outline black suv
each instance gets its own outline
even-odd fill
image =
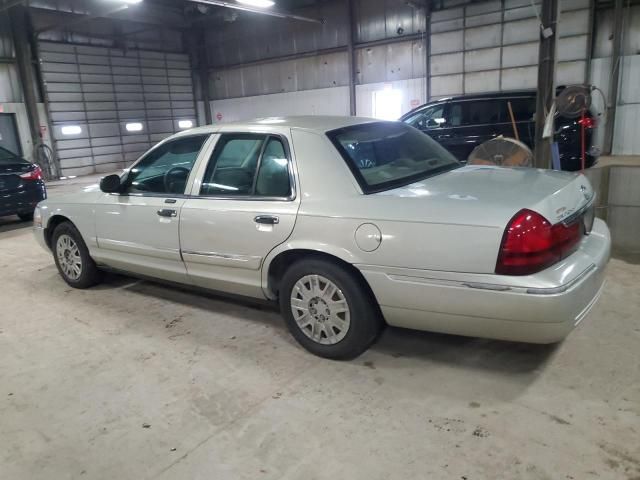
[[[520,139],[532,149],[534,145],[535,125],[536,92],[532,90],[515,91],[451,97],[428,103],[413,110],[403,116],[400,120],[426,133],[457,157],[461,161],[466,162],[469,155],[476,146],[496,136],[515,137],[508,109],[510,101]],[[581,170],[581,121],[585,127],[585,144],[586,148],[585,167],[592,167],[598,159],[599,150],[591,145],[595,123],[595,118],[591,112],[587,112],[583,123],[581,118],[574,119],[558,116],[555,121],[555,140],[558,144],[562,169],[572,171]]]

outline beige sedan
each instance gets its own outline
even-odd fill
[[[261,119],[254,122],[202,127],[179,133],[158,144],[121,175],[108,175],[97,185],[77,193],[40,203],[35,214],[35,234],[43,246],[51,251],[62,278],[73,287],[86,288],[99,282],[104,269],[278,302],[291,333],[308,351],[330,358],[353,358],[369,347],[386,324],[416,329],[527,342],[547,343],[562,340],[586,315],[601,293],[610,245],[608,228],[592,214],[594,194],[587,179],[579,174],[543,170],[460,165],[450,154],[424,134],[402,123],[350,117],[294,117]]]

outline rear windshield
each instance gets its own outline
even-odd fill
[[[328,136],[347,163],[365,193],[373,193],[401,186],[459,167],[459,162],[447,151],[427,135],[412,127],[400,122],[376,122],[342,128],[328,132]]]
[[[27,163],[23,159],[14,153],[0,146],[0,163],[4,164],[15,163]]]

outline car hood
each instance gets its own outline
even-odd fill
[[[50,198],[40,203],[43,205],[68,204],[93,204],[104,194],[100,189],[98,183],[80,188],[76,191],[65,193],[57,193],[55,189],[60,188],[54,185],[49,186]]]
[[[507,167],[483,166],[467,166],[434,176],[406,186],[374,194],[380,199],[384,199],[395,207],[397,217],[408,220],[503,227],[519,210],[526,208],[536,211],[553,223],[559,222],[581,208],[590,201],[594,194],[589,181],[581,174],[529,168],[508,168]]]

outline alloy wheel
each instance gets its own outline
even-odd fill
[[[78,280],[82,273],[82,261],[79,249],[77,244],[72,237],[66,234],[62,234],[58,238],[56,245],[56,253],[59,265],[65,276],[71,280]]]
[[[348,303],[344,294],[338,286],[328,279],[320,275],[308,275],[299,279],[294,285],[291,293],[290,304],[294,319],[302,332],[310,339],[320,344],[331,345],[340,342],[347,334],[350,324],[350,312]]]

